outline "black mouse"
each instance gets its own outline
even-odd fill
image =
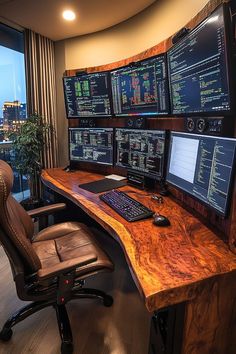
[[[168,218],[164,216],[159,214],[160,215],[155,215],[154,217],[153,224],[157,226],[169,226],[170,224],[170,222]]]

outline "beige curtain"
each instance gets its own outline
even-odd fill
[[[58,163],[57,131],[56,120],[56,95],[55,72],[54,49],[54,43],[53,41],[30,30],[26,29],[25,32],[25,57],[26,65],[27,97],[28,115],[32,114],[36,112],[42,116],[45,122],[51,125],[54,129],[54,133],[49,133],[46,139],[47,143],[43,152],[42,153],[42,162],[43,168],[49,168],[56,167]]]

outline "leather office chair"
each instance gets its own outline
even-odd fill
[[[10,194],[13,182],[13,172],[8,164],[0,160],[0,241],[9,259],[15,283],[18,296],[21,300],[33,301],[8,319],[0,332],[0,339],[7,341],[11,339],[13,326],[32,314],[49,306],[53,306],[56,311],[59,329],[62,341],[61,348],[62,353],[73,353],[72,335],[69,321],[65,305],[69,300],[81,298],[100,298],[105,306],[111,306],[113,302],[112,297],[99,290],[83,288],[84,279],[99,272],[113,271],[113,265],[109,258],[96,243],[95,238],[86,225],[75,222],[66,222],[50,226],[42,230],[35,236],[34,231],[34,226],[31,218],[45,214],[50,214],[54,211],[65,209],[65,204],[61,203],[36,209],[27,213],[23,208]]]

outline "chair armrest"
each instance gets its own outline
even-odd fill
[[[41,269],[39,269],[37,273],[38,273],[39,280],[43,280],[61,275],[62,274],[70,273],[72,271],[76,271],[77,268],[86,266],[86,265],[97,261],[97,255],[95,254],[90,254],[88,255],[80,256],[78,260],[78,257],[73,264],[73,261],[67,261],[61,262],[61,263],[54,266],[48,267]]]
[[[53,214],[53,213],[58,211],[63,210],[66,208],[66,204],[64,203],[56,203],[58,204],[53,204],[41,207],[31,210],[27,211],[28,215],[33,218],[34,217],[36,217],[44,215],[48,215]]]

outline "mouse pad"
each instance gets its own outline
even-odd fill
[[[106,178],[103,179],[79,185],[80,188],[84,189],[93,193],[98,193],[107,191],[112,189],[121,187],[126,185],[126,181],[122,180],[123,181],[118,181]]]

